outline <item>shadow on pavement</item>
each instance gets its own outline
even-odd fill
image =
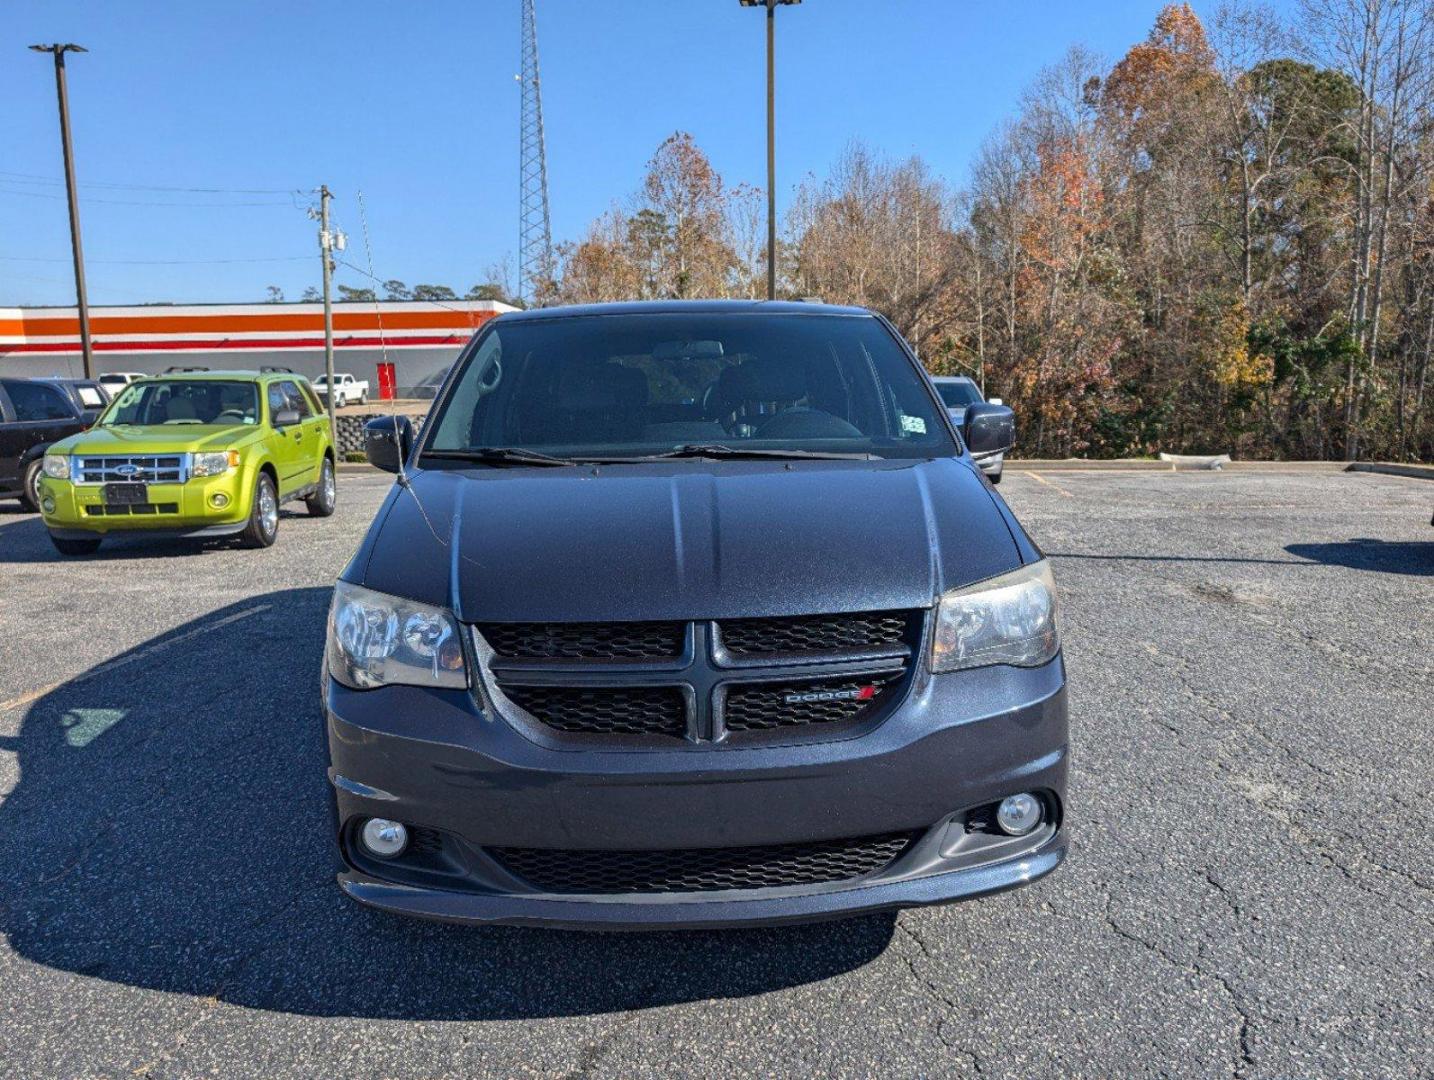
[[[1420,576],[1434,576],[1434,540],[1405,542],[1362,538],[1354,538],[1347,542],[1292,544],[1284,549],[1291,554],[1320,564],[1341,566],[1354,569]]]
[[[188,539],[142,533],[106,536],[97,553],[81,556],[62,556],[51,543],[46,527],[38,513],[23,512],[11,515],[0,512],[0,564],[169,558],[200,555],[207,551],[237,545],[237,539],[230,537]],[[307,517],[306,512],[286,506],[280,510],[281,520]]]
[[[343,898],[334,882],[318,678],[329,588],[269,592],[214,612],[130,650],[35,699],[0,704],[24,715],[16,737],[0,737],[0,751],[18,754],[19,782],[0,805],[0,929],[14,952],[33,962],[127,985],[220,999],[249,1007],[313,1015],[419,1019],[487,1019],[577,1015],[755,994],[827,978],[863,965],[882,953],[893,933],[893,916],[741,932],[600,935],[417,923],[363,909]]]

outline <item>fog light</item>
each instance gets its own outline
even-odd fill
[[[371,854],[379,858],[392,858],[402,853],[408,843],[408,835],[405,826],[399,822],[374,818],[365,822],[360,835],[363,847]]]
[[[210,496],[210,504],[216,508],[222,508],[228,505],[229,501],[228,495],[222,492],[216,492]]]
[[[45,495],[41,500],[41,507],[44,512],[49,514],[54,512],[56,505],[53,498]]]
[[[1041,823],[1043,814],[1041,801],[1035,796],[1028,793],[1022,793],[1005,798],[1001,801],[996,811],[996,822],[1001,831],[1011,836],[1020,836],[1029,833]]]

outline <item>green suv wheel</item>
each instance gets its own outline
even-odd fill
[[[272,545],[277,536],[279,513],[279,504],[274,481],[267,472],[261,472],[256,482],[249,523],[240,535],[242,545],[251,548],[264,548]]]
[[[333,463],[326,457],[321,466],[319,481],[315,491],[305,499],[306,508],[311,516],[322,517],[332,516],[336,507],[336,483]]]

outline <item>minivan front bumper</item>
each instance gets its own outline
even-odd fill
[[[670,750],[561,748],[540,745],[501,717],[484,711],[470,693],[395,686],[360,693],[324,678],[330,770],[344,892],[361,903],[401,914],[452,921],[611,929],[727,926],[815,919],[944,902],[1005,890],[1036,880],[1056,868],[1066,854],[1067,713],[1063,659],[1036,668],[994,667],[915,679],[904,701],[878,726],[846,738],[799,738],[754,746],[692,745]],[[646,893],[547,893],[505,872],[488,854],[493,848],[620,852],[660,852],[795,844],[908,832],[913,840],[887,867],[853,879],[813,885]],[[351,843],[357,822],[378,816],[439,835],[456,856],[439,873],[372,859]],[[972,811],[1021,791],[1038,792],[1046,807],[1046,821],[1029,837],[993,839],[973,832]]]

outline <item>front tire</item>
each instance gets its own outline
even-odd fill
[[[62,538],[51,534],[51,541],[58,552],[67,556],[81,556],[95,553],[101,545],[101,540],[97,538]]]
[[[323,460],[318,485],[314,493],[305,499],[305,504],[309,514],[316,517],[328,517],[334,513],[336,506],[336,484],[333,462],[326,456]]]
[[[999,484],[1001,482],[1002,474],[1002,470],[998,468],[995,472],[988,474],[988,478],[993,485]]]
[[[278,525],[278,501],[275,483],[268,473],[261,472],[256,482],[249,522],[240,536],[241,544],[248,548],[267,548],[276,541]]]
[[[39,484],[43,463],[41,459],[36,459],[27,466],[24,474],[22,491],[20,497],[21,504],[33,512],[38,511],[40,497]]]

